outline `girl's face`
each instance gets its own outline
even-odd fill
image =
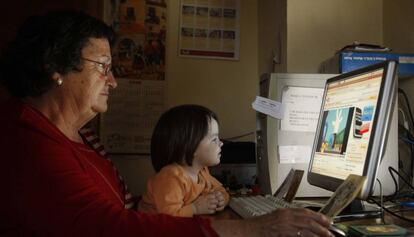
[[[209,130],[207,134],[201,141],[196,150],[194,154],[193,166],[203,167],[208,166],[212,166],[216,165],[220,163],[221,149],[223,144],[219,138],[219,133],[218,124],[215,119],[211,118],[211,121],[209,125]]]

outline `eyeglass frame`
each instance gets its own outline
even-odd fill
[[[103,69],[104,70],[102,74],[105,76],[108,76],[110,72],[111,74],[112,72],[112,63],[109,63],[109,64],[93,60],[87,58],[81,57],[81,59],[87,61],[95,63],[101,66]]]

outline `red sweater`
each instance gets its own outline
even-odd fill
[[[11,236],[122,236],[218,236],[212,229],[208,220],[197,217],[193,218],[178,218],[165,215],[152,215],[124,209],[124,196],[117,176],[108,161],[103,158],[85,145],[72,142],[65,136],[45,117],[38,111],[16,99],[12,99],[0,106],[0,124],[2,128],[0,132],[0,156],[3,172],[0,172],[0,183],[3,191],[0,197],[0,235]]]

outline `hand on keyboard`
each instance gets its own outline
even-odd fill
[[[216,230],[219,236],[244,236],[248,237],[277,236],[305,237],[310,236],[333,237],[335,236],[327,229],[330,225],[330,220],[325,216],[319,213],[314,212],[308,209],[300,208],[279,208],[269,214],[263,215],[241,220],[212,220],[212,226],[214,230]]]
[[[257,233],[252,233],[252,236],[288,236],[297,237],[316,236],[333,237],[334,235],[327,229],[330,225],[330,220],[325,216],[319,213],[314,212],[308,209],[300,208],[280,208],[269,214],[249,219],[258,226],[256,229]],[[253,227],[251,232],[255,231]]]

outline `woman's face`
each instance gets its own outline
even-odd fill
[[[117,85],[116,81],[112,73],[108,68],[110,69],[111,60],[110,45],[106,39],[90,38],[88,44],[83,48],[81,58],[81,65],[82,71],[79,72],[75,71],[64,75],[62,89],[65,89],[65,99],[72,99],[77,110],[82,114],[95,115],[99,113],[107,111],[107,101],[109,94],[109,88],[114,89]]]

